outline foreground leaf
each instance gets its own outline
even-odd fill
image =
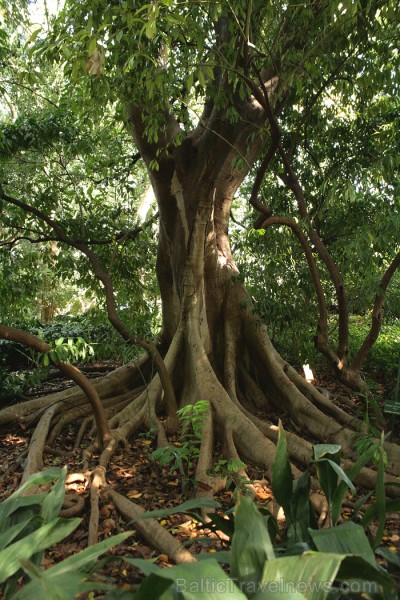
[[[349,521],[333,528],[317,530],[309,530],[312,539],[318,551],[323,552],[330,552],[342,554],[352,554],[362,557],[374,567],[376,566],[375,558],[367,537],[362,526]]]
[[[187,511],[191,511],[196,508],[207,509],[216,509],[221,508],[220,503],[208,498],[194,498],[196,499],[191,499],[175,507],[168,509],[161,509],[147,512],[139,516],[134,520],[139,520],[153,518],[160,518],[168,516],[177,513],[186,513]]]
[[[0,552],[0,583],[4,582],[13,574],[20,569],[21,565],[20,560],[23,559],[28,560],[33,555],[44,550],[54,544],[59,542],[75,530],[81,522],[80,518],[70,519],[64,519],[58,518],[48,524],[43,525],[37,530],[20,540],[16,542]]]
[[[125,561],[152,575],[143,581],[134,600],[156,600],[160,598],[164,600],[207,600],[220,600],[229,598],[229,600],[246,600],[246,596],[242,593],[233,580],[228,577],[215,560],[211,559],[189,564],[181,565],[168,569],[163,569],[153,565],[144,565],[147,561],[123,557]],[[156,581],[160,577],[171,581],[170,587]],[[158,595],[155,595],[156,589]]]
[[[237,579],[242,583],[258,583],[263,572],[265,561],[276,558],[269,534],[263,518],[254,503],[252,499],[247,496],[242,496],[237,507],[235,519],[235,531],[232,539],[231,556],[231,573],[233,578]]]

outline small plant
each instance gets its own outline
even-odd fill
[[[358,456],[361,456],[371,448],[374,447],[375,451],[372,455],[372,460],[376,465],[379,461],[381,456],[381,450],[379,444],[376,440],[379,439],[381,434],[379,429],[372,423],[378,421],[383,426],[383,420],[381,416],[380,409],[375,398],[368,388],[366,390],[358,393],[364,402],[363,408],[364,412],[362,430],[358,432],[354,435],[354,448]],[[383,459],[386,467],[387,461],[386,452],[384,452]]]
[[[245,470],[246,466],[240,459],[228,459],[230,460],[220,459],[210,471],[210,475],[216,475],[226,480],[226,489],[228,489],[234,484],[237,489],[241,492],[245,493],[247,484],[252,482],[239,473],[244,470]]]
[[[171,465],[169,472],[171,474],[178,470],[181,475],[183,492],[186,493],[189,487],[194,485],[192,474],[194,464],[196,463],[199,456],[203,424],[208,408],[208,402],[201,400],[192,405],[188,405],[176,411],[183,431],[181,442],[156,449],[151,455],[152,460],[158,461],[161,466]]]

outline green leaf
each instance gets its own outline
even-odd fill
[[[273,559],[275,555],[269,534],[263,518],[251,498],[247,496],[241,496],[236,510],[235,519],[235,531],[232,539],[231,554],[231,573],[233,577],[243,583],[255,585],[259,582],[264,566],[265,561]]]
[[[362,526],[349,521],[333,528],[317,530],[310,529],[309,532],[316,547],[320,552],[332,552],[342,554],[353,554],[361,557],[375,567],[375,558],[367,537]]]
[[[365,511],[361,522],[363,527],[367,527],[370,523],[378,517],[378,507],[377,502],[372,503]],[[395,500],[386,501],[386,513],[395,512],[400,512],[400,499]],[[391,481],[391,485],[393,485]]]
[[[318,461],[322,458],[329,458],[334,461],[338,464],[340,464],[341,446],[334,444],[317,444],[313,446],[313,450],[314,460]]]
[[[384,534],[384,530],[386,522],[386,505],[385,482],[384,446],[383,448],[384,440],[384,434],[382,433],[380,453],[376,482],[376,501],[378,517],[378,525],[373,544],[374,549],[378,547],[382,540]]]
[[[346,495],[348,487],[344,479],[338,486],[332,499],[332,520],[334,524],[339,520],[342,503]],[[363,467],[372,459],[376,450],[376,445],[372,445],[359,457],[348,472],[347,476],[350,480],[354,480]]]
[[[381,556],[387,561],[389,565],[391,565],[396,568],[397,571],[400,571],[400,556],[397,554],[391,551],[389,548],[385,547],[380,547],[375,550],[376,554],[380,555]]]
[[[50,491],[46,494],[44,499],[42,503],[42,509],[41,513],[44,520],[49,522],[56,518],[59,514],[64,500],[65,492],[65,482],[67,471],[67,466],[60,470],[60,477]]]
[[[168,569],[163,569],[153,565],[145,565],[146,561],[124,557],[125,561],[137,567],[153,577],[152,581],[155,581],[154,577],[164,578],[174,582],[174,586],[170,588],[171,594],[167,593],[162,595],[162,600],[174,600],[178,597],[183,600],[219,600],[226,595],[229,600],[246,600],[246,596],[240,591],[234,582],[228,577],[215,560],[211,559],[189,564],[181,565]],[[143,600],[150,598],[155,600],[161,596],[154,596],[150,591],[145,579],[137,593],[141,595],[142,585],[146,594],[134,597]]]
[[[266,562],[261,581],[263,591],[255,596],[253,600],[273,600],[276,590],[286,594],[288,599],[292,597],[292,592],[303,593],[306,600],[324,600],[328,597],[337,573],[345,556],[338,554],[325,554],[314,552],[307,552],[299,556],[283,557]]]
[[[37,530],[20,540],[14,543],[0,552],[0,583],[4,582],[20,568],[20,559],[28,559],[34,554],[40,552],[63,539],[73,531],[80,523],[82,519],[63,519],[59,518],[48,524],[43,525]]]
[[[301,542],[308,543],[309,539],[308,529],[310,525],[313,514],[311,504],[309,499],[311,486],[311,479],[307,469],[298,479],[293,482],[293,490],[290,502],[288,536],[290,545]]]
[[[4,548],[10,543],[12,542],[14,538],[18,536],[18,535],[31,521],[33,517],[29,516],[28,518],[8,528],[7,530],[0,534],[0,551]],[[3,530],[6,528],[2,525],[1,529]]]
[[[171,590],[171,594],[166,593],[173,584],[173,580],[162,577],[158,574],[152,573],[143,581],[137,593],[135,593],[135,600],[147,600],[151,598],[155,600],[162,598],[162,600],[167,600],[169,597],[172,600],[176,597],[174,591]]]
[[[32,33],[29,39],[29,43],[33,43],[36,39],[39,34],[40,33],[42,32],[42,28],[38,28]]]
[[[42,570],[38,572],[34,565],[28,561],[23,560],[22,564],[24,571],[33,579],[13,596],[13,600],[30,600],[38,598],[42,598],[54,600],[74,600],[79,595],[96,590],[106,590],[111,587],[105,583],[99,582],[87,582],[87,573],[74,572],[58,576],[56,579],[52,578],[48,570]]]
[[[216,509],[221,508],[220,503],[208,498],[196,498],[187,501],[179,505],[169,509],[161,509],[147,512],[136,518],[135,520],[139,520],[153,518],[162,518],[173,514],[180,513],[186,513],[187,511],[191,511],[196,508],[207,509]]]
[[[21,497],[22,493],[34,486],[44,485],[52,482],[60,477],[61,471],[59,467],[52,467],[34,474],[24,483],[8,498],[0,504],[0,526],[5,524],[5,519],[16,510],[22,506],[26,506],[34,504],[41,504],[45,497],[45,494],[38,494],[30,496],[25,496]]]
[[[62,574],[69,573],[81,569],[90,565],[97,559],[99,555],[107,551],[111,548],[116,546],[132,535],[133,531],[127,531],[106,539],[75,554],[65,559],[56,565],[46,570],[50,575],[55,578]]]
[[[339,466],[340,462],[341,448],[339,445],[320,444],[313,446],[313,450],[315,465],[319,482],[330,506],[333,495],[337,488],[338,484],[338,475],[333,465]]]
[[[155,19],[150,19],[145,26],[145,33],[148,39],[151,40],[154,38],[157,32],[157,24]]]
[[[91,57],[96,49],[97,45],[97,40],[98,39],[94,38],[90,41],[88,48],[88,57]]]
[[[355,592],[355,597],[361,597],[379,599],[383,598],[386,600],[398,600],[398,595],[394,585],[389,574],[377,565],[372,566],[369,562],[358,556],[351,555],[344,558],[337,575],[337,579],[341,590],[343,590],[343,597],[346,597],[350,591]]]

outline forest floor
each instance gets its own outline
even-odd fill
[[[114,489],[148,510],[173,508],[188,499],[182,492],[179,474],[169,472],[169,467],[163,467],[149,457],[156,448],[156,440],[145,432],[141,432],[114,456],[107,474],[108,484]],[[104,575],[128,590],[135,589],[144,576],[136,568],[122,561],[113,560],[114,556],[151,559],[158,564],[169,566],[168,557],[147,546],[135,531],[131,538],[108,553],[109,561],[101,568]],[[0,428],[0,502],[16,490],[20,483],[22,467],[14,468],[19,456],[28,446],[32,431],[16,426]],[[201,552],[211,553],[228,549],[227,542],[216,532],[206,529],[195,518],[179,513],[159,519],[160,523],[194,554]],[[90,509],[89,491],[86,480],[69,483],[68,489],[85,497],[85,508],[80,526],[67,538],[46,552],[43,561],[43,566],[48,567],[85,548],[87,544],[89,513]],[[80,422],[66,428],[52,446],[51,451],[45,454],[45,466],[67,466],[68,474],[81,472],[82,452],[87,442],[83,442],[81,448],[73,449],[74,442]],[[123,522],[112,503],[104,492],[101,499],[99,540],[134,527]],[[269,484],[260,470],[247,464],[247,472],[257,492],[256,502],[259,506],[267,508],[272,496]],[[326,389],[334,396],[348,397],[358,403],[361,411],[363,399],[332,381],[328,372],[321,369],[315,373],[315,384]],[[395,552],[400,550],[400,514],[390,514],[387,520],[383,544]],[[40,396],[69,386],[73,383],[60,378],[54,378],[34,391],[35,395]],[[223,513],[235,505],[235,492],[233,486],[217,495],[216,499],[221,505]],[[348,498],[342,513],[343,519],[350,519],[355,498]],[[385,394],[385,385],[378,382],[375,393],[378,403],[382,407]],[[395,437],[400,438],[400,417],[388,423],[389,428],[393,428]],[[180,441],[176,438],[169,441],[179,446]],[[363,490],[358,489],[358,497],[363,496]],[[103,364],[99,366],[104,370],[107,365]]]

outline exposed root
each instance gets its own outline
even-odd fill
[[[343,465],[346,472],[354,465],[354,433],[363,429],[362,422],[336,405],[329,396],[316,389],[282,359],[274,349],[262,324],[250,310],[237,308],[244,300],[233,285],[225,307],[230,311],[223,319],[224,328],[214,340],[202,329],[202,302],[195,300],[188,282],[182,319],[165,357],[165,374],[173,384],[181,406],[206,399],[208,406],[203,423],[201,447],[195,476],[197,496],[212,496],[226,484],[225,479],[211,475],[214,443],[222,442],[224,455],[229,460],[242,460],[258,467],[270,480],[278,441],[277,419],[284,417],[288,450],[294,476],[298,478],[312,460],[312,443],[327,442],[341,444],[344,457]],[[92,473],[90,495],[89,545],[97,543],[99,528],[99,505],[101,489],[105,489],[124,518],[130,521],[144,513],[143,509],[115,491],[107,488],[105,471],[118,447],[126,443],[132,434],[145,427],[156,427],[158,447],[167,446],[170,432],[176,431],[178,420],[171,410],[171,394],[166,400],[159,374],[151,376],[151,362],[147,357],[142,366],[148,369],[146,379],[150,381],[145,387],[140,369],[125,367],[94,383],[101,395],[111,434]],[[79,448],[84,437],[91,439],[96,432],[90,406],[80,390],[72,389],[0,411],[0,424],[16,419],[23,424],[37,423],[29,449],[23,481],[32,473],[42,468],[42,456],[46,446],[52,443],[65,425],[79,419],[81,423],[73,448]],[[188,562],[196,559],[153,519],[135,521],[135,526],[147,542],[177,562]],[[393,444],[386,443],[390,467],[385,479],[387,495],[399,496],[399,488],[391,484],[399,481],[389,473],[397,473],[400,462],[400,449]],[[78,515],[85,505],[82,495],[67,493],[62,516]],[[320,516],[321,526],[327,516],[326,497],[316,493],[317,482],[312,480],[312,502]],[[376,470],[365,467],[355,480],[365,488],[374,489],[376,482]],[[84,469],[89,470],[97,444],[93,441],[84,453]],[[246,469],[239,469],[238,475],[245,485],[248,479]],[[355,412],[353,403],[349,406],[339,398],[340,402]],[[222,342],[223,351],[220,356],[217,349]],[[248,486],[256,494],[251,482]]]
[[[99,516],[99,508],[100,488],[106,487],[105,472],[105,467],[99,466],[93,471],[90,492],[90,506],[91,506],[89,523],[88,546],[96,544],[98,540]]]
[[[203,422],[202,433],[202,439],[200,449],[199,457],[196,470],[196,497],[211,497],[225,487],[225,480],[210,473],[213,462],[213,444],[214,440],[213,429],[213,420],[210,406]],[[205,516],[204,511],[202,516]]]
[[[129,523],[133,521],[135,529],[140,533],[147,543],[156,548],[161,552],[165,554],[176,563],[187,563],[196,562],[195,557],[188,551],[167,531],[154,519],[137,520],[146,512],[143,508],[132,502],[114,490],[109,489],[107,492],[124,519]]]
[[[80,445],[85,431],[88,425],[92,422],[93,422],[93,417],[86,417],[82,422],[81,424],[75,440],[73,448],[75,449],[79,448]]]
[[[53,416],[58,408],[58,404],[54,404],[43,414],[31,438],[25,468],[23,474],[21,483],[23,483],[33,474],[41,470],[43,466],[43,454],[47,436]]]
[[[84,508],[85,502],[84,497],[80,495],[73,492],[65,494],[62,510],[60,512],[60,516],[66,518],[74,517],[78,515],[82,514]]]

